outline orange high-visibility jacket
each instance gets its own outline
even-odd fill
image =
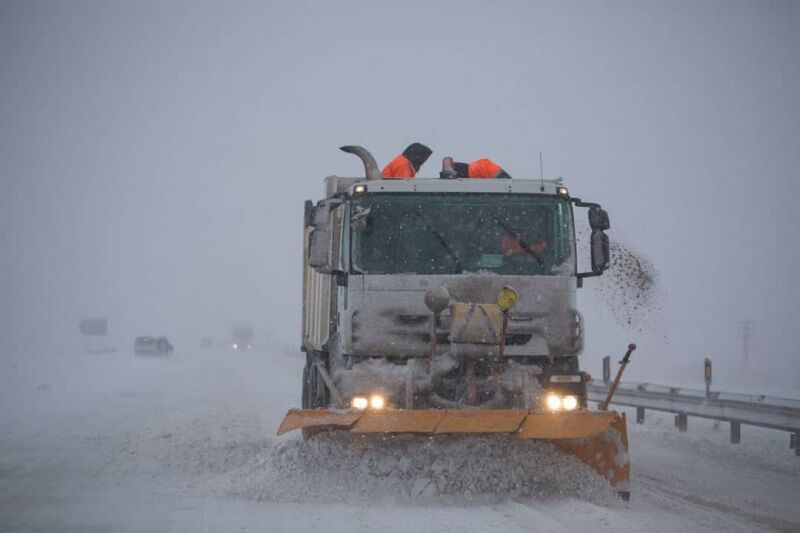
[[[518,255],[529,255],[520,245],[516,239],[507,234],[502,236],[501,247],[503,257],[510,257]],[[529,243],[529,248],[532,252],[539,253],[543,252],[546,249],[547,245],[546,241],[540,240],[539,242],[533,243]]]
[[[470,178],[491,179],[499,175],[503,169],[498,165],[489,159],[485,158],[468,163],[468,174]]]
[[[415,178],[416,172],[412,164],[406,157],[401,154],[396,157],[385,166],[381,173],[381,177],[388,179],[404,179]]]

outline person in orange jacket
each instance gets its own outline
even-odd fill
[[[501,245],[502,254],[504,258],[509,258],[519,256],[530,256],[544,252],[547,246],[547,242],[545,240],[541,239],[533,243],[528,243],[525,241],[521,241],[513,236],[507,234],[502,236]],[[527,245],[527,249],[533,254],[529,254],[523,246],[523,245]]]
[[[432,153],[431,149],[420,143],[412,143],[401,154],[396,157],[385,166],[381,173],[382,178],[389,179],[405,179],[414,178],[422,165],[425,163]]]
[[[541,254],[547,250],[548,243],[541,234],[536,225],[530,226],[526,229],[527,237],[524,237],[518,233],[516,229],[497,217],[492,217],[505,232],[502,236],[500,246],[503,259],[509,259],[517,257],[536,260],[544,268],[543,258]]]
[[[456,177],[461,178],[492,179],[511,179],[511,176],[500,166],[488,158],[484,158],[472,162],[468,164],[458,162],[454,163],[454,168],[456,172]]]

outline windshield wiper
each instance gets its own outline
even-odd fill
[[[512,228],[502,221],[496,216],[492,216],[492,219],[498,223],[501,227],[520,247],[526,254],[532,257],[544,268],[544,263],[541,255],[530,248],[531,245],[521,238]]]
[[[418,209],[414,214],[419,218],[420,218],[433,235],[450,257],[455,261],[456,271],[457,274],[463,273],[463,265],[458,255],[451,247],[444,237],[438,231],[434,229],[431,223],[423,216]]]

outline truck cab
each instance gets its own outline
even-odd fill
[[[585,409],[587,375],[580,371],[578,358],[584,347],[583,319],[577,308],[576,294],[584,278],[599,275],[609,266],[608,216],[600,206],[572,197],[560,179],[446,179],[444,171],[441,178],[372,179],[329,176],[325,181],[325,197],[316,203],[306,202],[304,232],[302,348],[307,358],[303,381],[303,407],[368,406],[447,408],[455,407]],[[578,272],[574,218],[575,207],[588,208],[591,229],[591,272]]]

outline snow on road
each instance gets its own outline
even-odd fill
[[[800,531],[800,461],[788,448],[788,434],[745,427],[741,446],[727,443],[727,428],[692,419],[689,434],[677,434],[666,416],[649,415],[647,426],[631,426],[632,502],[623,504],[579,464],[536,442],[536,458],[521,457],[520,450],[498,439],[477,438],[468,445],[451,441],[364,443],[339,438],[303,443],[297,434],[273,436],[285,410],[299,403],[299,379],[303,358],[288,352],[177,352],[171,358],[137,357],[127,353],[19,358],[0,361],[0,531],[444,531],[562,531],[566,528],[599,531]],[[476,451],[482,456],[467,464],[457,456]]]

